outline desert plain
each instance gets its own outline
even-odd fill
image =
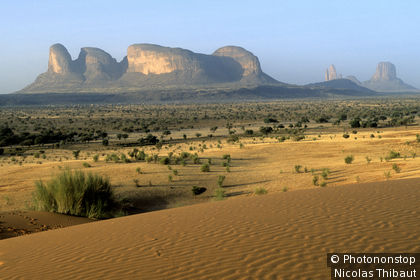
[[[134,131],[124,130],[116,123],[103,138],[57,144],[10,145],[0,157],[0,237],[0,279],[316,279],[329,278],[326,257],[327,252],[418,252],[420,244],[419,204],[420,184],[420,129],[415,102],[409,101],[396,109],[391,101],[358,101],[366,109],[366,116],[361,118],[359,127],[354,127],[353,101],[303,102],[303,106],[325,108],[319,112],[294,108],[296,103],[229,105],[170,107],[162,106],[160,119],[175,121],[164,128]],[[114,218],[106,220],[35,211],[31,202],[36,180],[48,181],[64,170],[79,170],[108,177],[121,204],[121,208]],[[56,126],[69,116],[56,113],[57,109],[24,109],[18,112],[25,121],[25,114],[38,114],[35,121],[20,125],[28,127]],[[98,120],[115,120],[116,116],[94,115],[98,108],[77,108],[90,115],[73,116],[73,120],[82,131]],[[381,108],[390,115],[373,126],[369,112]],[[149,133],[160,136],[159,144],[139,145]],[[301,113],[287,117],[275,113],[279,107]],[[404,114],[391,114],[408,107],[410,119],[404,123]],[[239,108],[234,106],[249,106],[249,113],[238,117]],[[150,159],[136,159],[133,150],[144,152]],[[17,123],[5,109],[1,118]],[[236,116],[229,119],[219,118],[225,111]],[[122,107],[120,120],[124,119],[124,110],[131,111],[132,107]],[[192,193],[193,186],[203,188],[203,193]],[[336,107],[345,108],[346,119],[341,111],[335,112]],[[188,116],[188,111],[203,113],[196,116]]]

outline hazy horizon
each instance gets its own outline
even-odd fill
[[[61,43],[68,49],[73,59],[77,58],[81,47],[100,47],[119,61],[125,56],[127,47],[135,43],[149,43],[172,47],[179,47],[202,53],[210,54],[220,47],[227,45],[242,46],[259,57],[263,71],[279,81],[300,85],[324,80],[325,69],[331,64],[335,65],[338,73],[355,76],[362,81],[370,79],[379,61],[390,61],[397,66],[397,77],[420,89],[420,71],[417,67],[420,62],[420,31],[417,27],[420,22],[417,16],[420,6],[417,1],[350,1],[257,1],[202,1],[198,4],[193,1],[186,1],[150,3],[139,1],[120,1],[116,4],[112,1],[60,1],[28,1],[1,4],[3,14],[0,20],[2,40],[0,47],[0,93],[14,92],[33,82],[37,76],[47,70],[49,46],[55,43]]]

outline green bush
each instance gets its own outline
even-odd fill
[[[264,188],[262,187],[258,187],[260,188],[256,188],[254,193],[257,195],[260,195],[267,194],[268,191]]]
[[[216,190],[215,188],[214,195],[214,200],[221,200],[225,199],[226,196],[225,191],[223,188],[217,188]]]
[[[329,173],[330,175],[330,170],[328,168],[324,168],[321,174],[321,176],[325,179],[323,180],[327,180],[328,178]]]
[[[399,152],[396,152],[392,150],[389,153],[389,155],[385,157],[385,161],[386,159],[387,161],[392,159],[399,158],[401,156]]]
[[[92,167],[91,166],[89,163],[85,162],[83,162],[83,167],[88,168]]]
[[[171,162],[170,161],[169,157],[164,157],[160,159],[160,164],[167,165]]]
[[[392,169],[397,173],[400,173],[401,172],[401,168],[395,163],[392,165]]]
[[[204,164],[202,165],[200,170],[202,171],[200,172],[210,172],[210,165],[208,164]]]
[[[344,160],[346,164],[351,164],[352,163],[354,159],[353,155],[350,155],[346,156]]]
[[[319,184],[319,176],[318,175],[314,175],[312,181],[312,182],[314,186],[318,186]]]
[[[96,153],[93,157],[94,162],[98,162],[99,158],[99,155],[97,154]]]
[[[295,165],[294,168],[296,173],[301,173],[302,172],[301,169],[302,166],[300,165]]]
[[[218,178],[218,186],[221,188],[223,185],[223,183],[226,177],[222,175],[221,174]]]
[[[102,218],[111,217],[113,212],[117,204],[109,179],[90,173],[86,173],[79,171],[74,171],[66,170],[46,183],[39,181],[35,183],[36,188],[33,194],[33,199],[35,210],[54,212],[79,216],[83,216],[91,218]]]

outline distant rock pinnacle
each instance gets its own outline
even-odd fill
[[[325,76],[325,81],[329,81],[334,80],[338,78],[337,75],[336,69],[334,65],[332,63],[326,71]]]

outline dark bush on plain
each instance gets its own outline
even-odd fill
[[[193,196],[194,195],[199,195],[205,192],[207,189],[204,187],[193,186],[192,189]]]

